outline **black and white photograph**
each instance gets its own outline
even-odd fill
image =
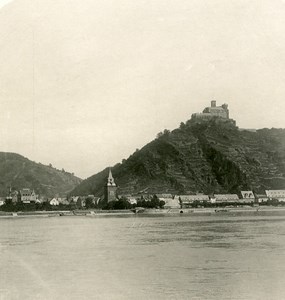
[[[0,300],[175,300],[285,300],[285,0],[0,0]]]

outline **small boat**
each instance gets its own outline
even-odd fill
[[[226,209],[215,209],[215,212],[218,213],[223,212],[221,213],[228,212],[228,210]]]

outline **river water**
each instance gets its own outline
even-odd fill
[[[217,299],[285,299],[285,216],[230,216],[217,214],[213,216],[178,215],[174,216],[141,216],[137,215],[125,216],[22,218],[0,219],[0,299]]]

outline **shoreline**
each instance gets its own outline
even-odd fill
[[[180,208],[166,209],[146,209],[135,212],[131,210],[96,210],[92,209],[88,210],[60,211],[32,211],[4,212],[0,211],[0,218],[16,218],[53,217],[70,217],[83,216],[90,217],[109,216],[140,215],[169,215],[167,216],[176,215],[233,215],[237,214],[242,215],[246,214],[251,213],[262,215],[262,213],[281,213],[285,215],[285,207],[263,206],[259,206],[257,207],[240,207],[208,208],[186,208],[178,209]]]

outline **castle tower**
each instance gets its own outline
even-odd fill
[[[114,179],[112,175],[111,168],[109,170],[109,174],[106,186],[105,187],[105,198],[107,201],[108,202],[115,201],[117,200],[116,195],[117,187],[115,183]]]
[[[212,100],[211,103],[211,107],[216,107],[216,100]]]
[[[228,120],[229,118],[229,112],[228,105],[227,104],[223,104],[222,107],[226,113],[226,116]]]

